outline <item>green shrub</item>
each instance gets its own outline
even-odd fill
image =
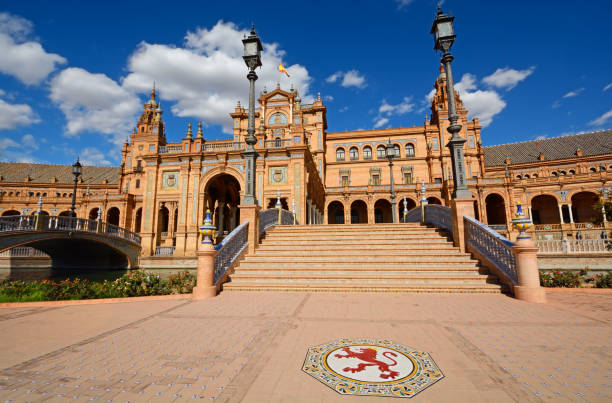
[[[609,273],[602,274],[598,274],[594,277],[595,281],[595,287],[598,288],[612,288],[612,272],[607,272]]]
[[[168,280],[163,280],[160,276],[139,271],[133,271],[113,281],[93,282],[83,279],[67,279],[57,282],[46,280],[35,282],[12,281],[4,280],[0,282],[0,302],[15,302],[57,300],[70,300],[143,296],[191,293],[195,285],[196,279],[194,275],[186,271],[172,275]]]
[[[583,280],[583,277],[580,272],[572,271],[564,271],[556,270],[554,271],[546,272],[540,271],[540,282],[543,287],[556,287],[575,288],[580,287]]]

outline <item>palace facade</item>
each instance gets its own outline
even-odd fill
[[[299,224],[343,224],[392,222],[389,163],[386,154],[386,144],[391,141],[396,155],[392,165],[399,221],[405,209],[414,208],[423,197],[430,203],[449,204],[453,187],[451,160],[448,148],[448,103],[445,74],[442,70],[434,84],[436,90],[431,106],[431,113],[420,126],[375,130],[328,132],[326,110],[320,96],[311,104],[302,104],[297,90],[276,88],[260,94],[256,117],[257,157],[256,170],[256,197],[262,209],[274,207],[279,197],[283,209],[294,211]],[[239,103],[229,115],[233,121],[233,140],[206,141],[201,122],[194,128],[189,124],[181,141],[168,143],[157,94],[153,91],[134,130],[121,150],[121,165],[117,167],[85,167],[78,183],[76,207],[78,217],[96,219],[99,215],[108,222],[140,233],[142,237],[142,256],[165,254],[182,257],[195,256],[199,236],[197,230],[208,208],[213,212],[220,240],[240,223],[240,204],[245,186],[244,152],[248,121],[247,110]],[[564,236],[599,237],[603,231],[612,229],[605,216],[594,207],[599,198],[609,193],[612,176],[612,130],[516,143],[484,147],[481,140],[481,127],[477,118],[469,121],[460,96],[456,95],[461,133],[466,140],[464,147],[466,176],[473,197],[476,218],[510,237],[510,222],[517,202],[527,205],[538,238],[558,239]],[[70,166],[10,163],[0,163],[0,215],[33,214],[41,197],[45,215],[69,215],[74,180]]]

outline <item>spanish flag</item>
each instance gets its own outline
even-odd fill
[[[288,76],[286,77],[290,77],[289,73],[287,71],[282,64],[279,63],[278,67],[278,71],[282,73],[284,73]]]

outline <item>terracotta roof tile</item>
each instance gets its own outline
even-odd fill
[[[31,178],[31,183],[52,183],[54,176],[57,180],[56,183],[67,184],[72,184],[74,180],[71,165],[59,165],[19,163],[0,162],[0,174],[2,178],[1,182],[24,182],[27,175]],[[82,176],[84,184],[103,184],[103,180],[107,179],[109,184],[114,185],[118,184],[120,169],[119,167],[111,167],[83,166]]]
[[[490,146],[484,147],[484,158],[485,166],[495,166],[504,165],[505,158],[509,158],[511,164],[518,164],[535,162],[539,162],[539,154],[543,153],[546,160],[558,160],[576,157],[577,148],[582,150],[582,156],[591,156],[608,154],[612,154],[612,130],[603,130],[594,132],[582,133],[573,135],[514,143]]]

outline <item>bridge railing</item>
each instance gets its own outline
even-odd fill
[[[233,230],[229,235],[224,238],[222,242],[214,248],[218,250],[214,260],[214,285],[218,284],[223,278],[229,269],[234,265],[236,261],[246,249],[248,245],[248,222],[244,222]]]
[[[41,222],[37,223],[37,215],[21,215],[19,216],[12,216],[0,217],[0,232],[29,231],[68,231],[98,233],[109,235],[127,240],[134,243],[140,244],[140,237],[139,235],[124,228],[100,221],[74,217],[60,216],[40,216]]]

